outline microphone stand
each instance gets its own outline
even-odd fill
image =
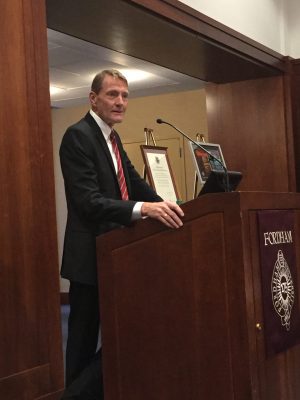
[[[188,140],[194,144],[195,146],[199,148],[206,153],[209,157],[209,159],[211,159],[219,163],[224,171],[225,177],[225,192],[230,192],[229,178],[228,171],[224,164],[216,157],[197,142],[192,139],[187,135],[175,126],[172,124],[161,119],[157,119],[156,122],[159,124],[166,124],[170,126],[177,131]]]

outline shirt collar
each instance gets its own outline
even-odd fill
[[[91,115],[94,119],[101,130],[107,142],[109,140],[109,136],[112,130],[112,128],[108,125],[92,110],[89,111]]]

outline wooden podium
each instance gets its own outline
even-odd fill
[[[266,357],[265,349],[257,223],[257,210],[295,209],[297,261],[299,266],[300,233],[300,194],[286,193],[237,192],[206,195],[182,206],[185,213],[184,226],[177,230],[167,229],[157,222],[149,219],[138,222],[132,227],[114,231],[98,239],[99,278],[103,353],[105,400],[295,400],[300,399],[300,346],[295,346],[284,352],[270,358]]]

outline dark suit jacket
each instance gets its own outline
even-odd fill
[[[60,150],[61,167],[64,179],[68,212],[61,272],[62,277],[78,282],[88,284],[97,285],[96,248],[96,236],[104,233],[122,225],[130,225],[133,207],[137,201],[158,201],[162,200],[138,174],[125,153],[118,135],[117,139],[129,195],[129,201],[122,201],[118,182],[110,153],[102,132],[93,117],[88,112],[85,117],[77,123],[68,128],[63,138]]]

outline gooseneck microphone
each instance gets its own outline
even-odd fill
[[[224,171],[226,183],[225,181],[225,190],[226,192],[230,192],[229,178],[227,169],[221,160],[220,160],[202,146],[197,142],[192,139],[178,128],[172,124],[159,118],[155,121],[159,124],[166,124],[170,126],[177,131],[188,140],[194,144],[195,146],[199,148],[206,153],[209,157],[209,159],[211,159],[215,161],[220,164],[220,165]]]

